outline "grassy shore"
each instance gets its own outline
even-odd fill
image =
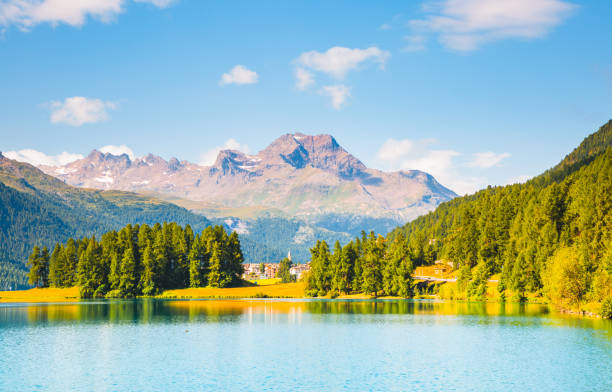
[[[229,288],[193,288],[173,290],[169,290],[162,293],[156,298],[176,298],[180,299],[213,298],[225,299],[252,298],[304,298],[305,283],[291,283],[289,284],[275,284],[256,286]],[[36,288],[27,290],[7,291],[0,291],[0,303],[5,302],[73,302],[79,300],[79,287],[73,287],[71,288]]]
[[[305,298],[305,282],[285,284],[271,284],[245,287],[225,288],[191,288],[166,291],[155,297],[163,299],[236,299],[259,298],[287,298],[296,299]],[[0,303],[38,303],[61,302],[74,302],[80,300],[78,287],[70,288],[36,288],[27,290],[9,291],[0,291]],[[416,298],[436,298],[462,302],[466,301],[465,296],[456,292],[456,282],[437,282],[438,287],[436,295],[420,295]],[[596,317],[600,309],[600,304],[594,303],[585,303],[570,309],[557,309],[560,311],[579,315]],[[496,282],[489,282],[486,297],[486,303],[497,303],[502,302],[498,292]],[[372,299],[372,296],[364,294],[339,295],[336,299]],[[547,303],[543,298],[530,294],[526,300],[530,303]],[[378,299],[402,299],[399,297],[378,297]],[[511,301],[511,292],[507,297]]]
[[[177,298],[181,299],[194,298],[220,298],[224,299],[233,298],[304,298],[305,283],[289,283],[287,284],[275,284],[256,286],[228,288],[191,288],[166,291],[156,298]]]
[[[0,302],[73,302],[79,300],[79,287],[72,287],[70,288],[36,288],[27,290],[7,291],[0,291]]]

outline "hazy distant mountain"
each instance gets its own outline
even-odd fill
[[[390,173],[367,168],[364,164],[345,150],[329,135],[314,136],[298,133],[283,135],[255,156],[232,150],[221,150],[213,166],[202,166],[173,158],[168,161],[152,154],[132,160],[126,155],[115,156],[94,150],[85,158],[60,167],[40,167],[47,173],[75,186],[93,188],[157,193],[191,209],[205,211],[207,215],[246,217],[256,211],[263,211],[272,216],[284,215],[312,221],[324,216],[358,216],[384,219],[403,223],[434,209],[440,203],[455,197],[455,193],[441,185],[429,174],[415,170]]]

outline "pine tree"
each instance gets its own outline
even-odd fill
[[[229,238],[229,242],[228,247],[230,255],[230,261],[229,272],[232,277],[232,283],[238,280],[243,273],[243,267],[244,257],[242,252],[239,238],[237,232],[232,232]]]
[[[205,280],[203,274],[202,268],[203,260],[203,251],[198,238],[196,238],[193,243],[188,257],[189,263],[190,283],[190,287],[194,288],[201,287],[205,285]]]
[[[121,262],[121,272],[119,289],[123,297],[132,297],[138,294],[137,293],[139,278],[137,275],[137,262],[135,257],[133,247],[129,247],[125,249]]]
[[[354,249],[353,243],[352,242],[342,247],[336,271],[335,286],[339,292],[347,294],[351,292],[351,286],[354,276],[354,265],[357,255]]]
[[[87,242],[87,247],[81,254],[78,263],[77,273],[78,277],[78,285],[80,289],[80,298],[92,298],[98,286],[96,281],[94,272],[95,266],[95,243],[94,239]]]
[[[380,237],[377,238],[375,234],[371,232],[366,244],[364,247],[362,282],[363,293],[372,294],[376,297],[382,288],[382,270],[381,265],[385,250],[384,238]]]
[[[212,249],[212,253],[210,261],[210,270],[208,276],[208,285],[211,287],[221,287],[221,261],[219,248],[219,244],[215,243]]]
[[[42,280],[43,268],[40,249],[38,246],[35,246],[31,254],[28,259],[28,263],[27,264],[29,267],[28,279],[30,284],[36,287],[41,287],[43,279]]]
[[[62,252],[61,244],[57,243],[56,244],[50,258],[49,265],[49,283],[51,287],[62,287]]]
[[[78,284],[77,268],[78,262],[77,249],[77,245],[74,239],[70,238],[67,242],[64,251],[64,256],[66,260],[66,272],[65,283],[66,287],[73,286]]]
[[[156,234],[152,249],[153,260],[152,277],[151,279],[154,285],[154,292],[165,289],[167,286],[167,273],[169,261],[164,234],[162,230],[156,232]]]
[[[278,276],[281,280],[281,283],[289,283],[293,281],[293,278],[290,272],[290,270],[292,266],[292,262],[288,258],[284,258],[280,261],[279,265]]]
[[[334,252],[330,255],[329,264],[330,284],[331,291],[333,292],[332,296],[335,297],[340,294],[341,274],[340,265],[342,257],[342,247],[339,241],[336,241],[334,245]]]
[[[141,291],[143,295],[148,296],[153,295],[157,293],[157,289],[156,284],[154,279],[155,275],[155,261],[153,257],[153,253],[150,239],[148,240],[142,254],[142,273],[140,279],[139,286]]]

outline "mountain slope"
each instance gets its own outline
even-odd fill
[[[265,211],[274,216],[286,215],[309,221],[328,214],[390,219],[403,223],[431,210],[440,203],[451,199],[457,195],[438,183],[432,176],[417,170],[388,173],[368,168],[343,148],[329,135],[314,136],[298,133],[283,135],[256,155],[248,155],[238,151],[222,150],[212,166],[201,166],[172,158],[169,162],[150,154],[132,161],[127,155],[115,156],[94,151],[87,157],[61,167],[41,167],[44,171],[74,186],[140,192],[153,192],[169,198],[178,198],[197,202],[197,208],[219,217],[228,216],[225,211],[242,209],[247,216],[253,210]]]
[[[473,195],[456,198],[439,206],[435,211],[417,219],[394,231],[390,236],[394,237],[401,232],[409,237],[418,264],[428,264],[438,259],[452,260],[466,281],[500,272],[500,293],[509,288],[519,299],[527,293],[544,293],[554,302],[564,307],[574,307],[587,302],[599,303],[609,297],[612,302],[612,147],[610,143],[610,122],[585,140],[558,165],[527,183],[500,187],[490,187]],[[475,278],[470,278],[468,267],[475,267]]]
[[[211,224],[205,217],[192,213],[185,209],[160,200],[126,192],[79,189],[68,185],[57,179],[47,175],[31,165],[10,160],[0,155],[0,288],[22,287],[26,285],[24,264],[28,253],[34,245],[44,246],[55,242],[64,241],[69,237],[96,234],[122,227],[129,223],[152,223],[168,221],[175,221],[183,225],[190,224],[197,231]]]
[[[541,175],[532,180],[540,185],[546,185],[555,182],[560,182],[568,175],[576,171],[581,167],[588,164],[612,146],[612,119],[605,124],[596,132],[588,136],[569,154],[558,164]]]

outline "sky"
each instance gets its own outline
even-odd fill
[[[211,162],[222,147],[255,154],[284,133],[332,134],[344,148],[371,167],[383,170],[420,169],[432,174],[444,185],[463,195],[490,185],[501,185],[525,180],[556,164],[588,135],[612,118],[612,4],[609,0],[578,1],[552,0],[270,1],[135,0],[0,0],[0,150],[8,157],[36,164],[65,164],[94,150],[142,156],[148,153],[204,164]]]

